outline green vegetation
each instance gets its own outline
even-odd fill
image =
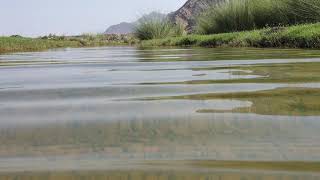
[[[320,115],[320,104],[319,100],[320,96],[320,89],[304,88],[278,88],[278,89],[262,91],[254,92],[250,92],[223,94],[212,94],[195,96],[189,98],[202,99],[232,99],[237,100],[248,101],[252,102],[252,107],[242,107],[236,108],[232,110],[218,110],[204,109],[197,111],[200,113],[228,112],[239,113],[254,113],[262,115],[274,115],[297,116],[313,116]]]
[[[144,41],[140,44],[144,47],[153,46],[192,46],[213,47],[217,47],[221,46],[226,47],[278,47],[301,48],[320,48],[320,22],[315,24],[308,24],[292,26],[288,27],[266,28],[259,30],[248,31],[228,33],[217,34],[209,35],[191,35],[180,37],[176,37],[161,39],[156,39],[152,40]]]
[[[286,6],[287,7],[283,8],[286,13],[287,19],[288,19],[290,24],[299,23],[306,23],[319,22],[320,20],[320,1],[316,0],[282,0]]]
[[[211,8],[201,16],[199,17],[198,24],[198,31],[201,33],[208,34],[230,32],[259,29],[267,27],[273,27],[281,25],[294,25],[298,23],[310,23],[319,22],[320,18],[320,2],[317,0],[230,0]]]
[[[282,88],[270,90],[253,92],[222,93],[202,94],[197,95],[147,98],[145,100],[183,99],[196,100],[224,99],[246,101],[252,102],[252,106],[248,107],[243,107],[230,110],[201,109],[197,111],[200,113],[222,113],[226,112],[239,113],[254,113],[264,115],[275,115],[298,116],[320,115],[320,89],[314,88],[302,88],[297,85],[296,88]],[[295,63],[273,64],[266,64],[250,66],[245,65],[241,66],[197,68],[191,69],[194,71],[204,71],[227,70],[226,73],[229,73],[233,75],[240,75],[239,79],[211,80],[199,80],[180,82],[161,83],[164,84],[211,84],[220,83],[227,84],[234,83],[305,83],[320,82],[320,63],[316,62],[310,62],[306,63]],[[259,78],[241,79],[241,75],[255,75],[260,76]],[[291,87],[296,85],[291,84]],[[303,87],[309,87],[307,85]]]
[[[269,64],[252,66],[248,66],[230,67],[230,69],[236,70],[230,72],[234,75],[256,75],[261,76],[261,78],[245,79],[230,80],[231,82],[238,83],[301,83],[320,82],[320,71],[319,73],[320,63],[303,63],[273,64]]]
[[[275,26],[281,24],[286,24],[286,16],[282,12],[282,1],[276,0],[231,0],[211,8],[201,16],[199,17],[198,22],[198,33],[209,34],[240,31],[256,29],[263,28],[267,26]]]
[[[81,45],[78,41],[74,41],[60,40],[59,41],[53,40],[33,39],[33,38],[13,37],[0,37],[0,53],[10,52],[29,51],[37,51],[44,50],[52,48],[71,47],[80,47]]]
[[[155,39],[157,40],[142,41],[142,46],[192,46],[215,47],[219,46],[238,47],[279,47],[302,48],[319,48],[320,46],[320,16],[320,1],[316,0],[230,0],[215,6],[211,8],[198,17],[197,26],[196,30],[197,34],[193,34],[188,36],[163,38],[169,36],[151,36],[142,40]],[[199,34],[208,34],[206,36]]]
[[[221,167],[229,169],[245,169],[266,170],[274,170],[279,171],[283,170],[290,171],[318,171],[320,164],[319,162],[292,162],[278,161],[280,162],[275,161],[271,162],[265,161],[196,161],[192,162],[188,162],[196,166],[215,168],[217,168]],[[189,163],[187,162],[183,162],[187,164]]]
[[[263,76],[260,78],[245,79],[241,79],[218,80],[206,81],[208,83],[301,83],[320,82],[320,71],[319,73],[320,63],[289,63],[287,64],[274,64],[266,65],[230,67],[230,69],[235,70],[230,72],[234,75],[254,75]],[[200,81],[188,82],[194,84],[201,84],[201,81]],[[249,72],[242,72],[244,71],[251,71]],[[227,67],[223,69],[228,69]],[[205,81],[202,81],[203,84]],[[212,70],[215,68],[211,69]]]
[[[59,36],[51,35],[38,38],[29,38],[18,36],[4,37],[0,37],[0,53],[14,52],[33,51],[38,51],[45,50],[53,48],[76,47],[88,47],[99,46],[114,45],[133,44],[137,41],[133,36],[127,35],[113,35],[91,34],[85,34],[80,36]]]
[[[139,22],[135,29],[135,34],[138,39],[143,40],[155,39],[159,39],[167,37],[172,37],[181,36],[185,33],[184,29],[185,27],[181,24],[179,23],[175,25],[176,24],[171,23],[169,19],[162,17],[157,16],[155,17],[150,17],[142,18]]]

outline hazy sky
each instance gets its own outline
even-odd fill
[[[153,11],[166,12],[170,12],[176,10],[186,2],[186,0],[0,0],[0,35],[8,35],[19,34],[27,36],[35,36],[44,35],[50,33],[65,34],[65,35],[85,33],[86,32],[99,32],[103,31],[110,25],[116,24],[123,21],[134,21],[142,15]]]

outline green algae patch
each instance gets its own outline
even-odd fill
[[[236,78],[216,80],[215,79],[201,80],[195,80],[179,82],[175,82],[153,83],[154,82],[146,83],[141,83],[141,85],[155,85],[162,84],[160,85],[173,84],[195,84],[193,85],[202,84],[216,84],[239,83],[291,83],[289,84],[298,83],[313,83],[320,82],[320,63],[316,62],[310,62],[300,63],[288,63],[272,64],[250,65],[237,66],[204,68],[195,68],[191,70],[196,71],[202,71],[229,70],[224,73],[229,73],[232,75],[239,75],[240,78]],[[256,78],[242,78],[240,77],[245,75],[249,75],[260,76]]]
[[[316,88],[291,88],[279,88],[271,90],[258,91],[254,92],[223,93],[203,94],[182,96],[147,99],[150,100],[173,99],[203,100],[208,100],[223,99],[234,100],[247,101],[252,102],[252,106],[248,107],[241,107],[230,110],[203,109],[201,109],[196,112],[200,113],[253,113],[263,115],[274,115],[297,116],[315,116],[320,115],[320,89]]]
[[[282,161],[284,162],[270,161],[271,162],[265,161],[213,161],[195,161],[191,163],[191,164],[202,167],[217,168],[238,169],[250,169],[261,170],[286,171],[307,171],[318,172],[320,167],[320,163],[318,162],[290,162]]]
[[[235,67],[231,67],[229,68],[235,70],[230,72],[234,75],[256,75],[261,76],[261,78],[243,79],[235,79],[225,80],[211,81],[218,83],[253,83],[299,83],[316,82],[320,82],[320,73],[319,69],[320,67],[320,63],[314,62],[316,63],[291,63],[277,64],[263,65]]]
[[[229,161],[209,160],[201,160],[197,161],[147,161],[146,164],[152,166],[166,165],[167,166],[182,167],[191,166],[195,168],[199,167],[204,168],[222,169],[249,170],[256,170],[279,171],[285,171],[308,172],[318,172],[320,168],[320,162],[316,162],[290,161]]]

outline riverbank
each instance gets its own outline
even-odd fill
[[[212,47],[253,47],[264,48],[268,47],[279,48],[320,48],[320,22],[315,24],[308,24],[285,27],[267,28],[260,30],[247,31],[241,32],[227,33],[208,35],[189,35],[181,37],[176,37],[161,39],[156,39],[152,40],[142,41],[141,45],[142,47],[163,46],[189,46]]]
[[[0,53],[2,53],[36,51],[40,51],[57,48],[74,47],[85,47],[127,45],[139,44],[142,47],[176,46],[224,47],[246,47],[269,48],[320,48],[320,23],[308,24],[285,27],[267,28],[261,30],[227,33],[208,35],[188,35],[180,37],[173,37],[161,39],[146,40],[139,43],[135,37],[131,35],[105,35],[95,36],[87,35],[63,37],[65,36],[35,38],[17,37],[0,37]]]
[[[21,52],[36,51],[40,51],[57,48],[76,47],[91,47],[106,46],[113,45],[111,46],[121,45],[125,45],[134,44],[136,40],[133,36],[129,35],[82,35],[80,36],[48,36],[37,38],[30,38],[18,36],[4,37],[0,37],[0,53]]]

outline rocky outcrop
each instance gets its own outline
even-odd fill
[[[224,0],[188,0],[180,9],[170,14],[169,13],[169,18],[174,22],[176,23],[179,22],[186,26],[187,31],[189,31],[189,32],[193,30],[196,23],[196,18],[202,13],[209,8],[220,3],[226,1]]]
[[[202,13],[209,8],[213,6],[226,1],[227,0],[188,0],[180,9],[176,11],[169,14],[168,13],[168,17],[172,22],[177,23],[182,23],[186,28],[187,32],[192,32],[193,29],[196,24],[196,18]],[[135,24],[140,21],[138,19],[138,21],[131,23],[123,23],[116,25],[110,27],[105,33],[108,34],[129,34],[133,32]],[[160,15],[165,16],[165,15],[155,12],[149,14],[144,16],[143,18],[149,17],[158,16]]]

